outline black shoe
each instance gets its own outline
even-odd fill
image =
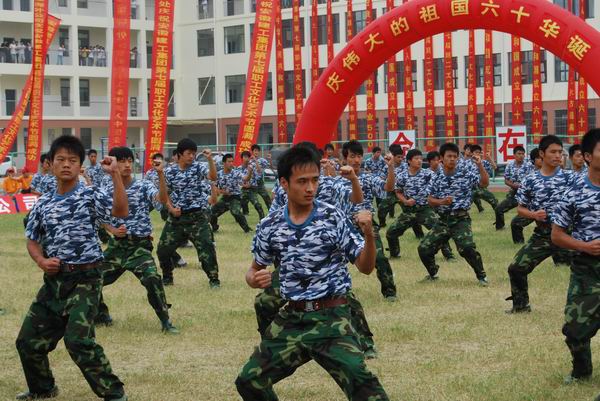
[[[503,230],[505,227],[505,225],[500,225],[496,223],[493,223],[497,231]]]
[[[212,226],[212,230],[213,232],[217,232],[218,231],[220,226],[218,225],[214,225],[216,226]]]
[[[172,276],[171,278],[163,277],[162,281],[164,286],[170,286],[174,285],[174,282]]]
[[[162,332],[166,334],[168,334],[175,335],[180,333],[180,331],[169,321],[164,322],[166,323],[162,323]]]
[[[529,313],[531,312],[531,308],[530,305],[525,305],[527,306],[513,306],[511,309],[504,311],[508,314],[512,314]]]
[[[57,386],[54,386],[52,389],[46,392],[40,393],[33,393],[29,391],[23,392],[24,393],[19,393],[16,397],[17,400],[26,400],[47,399],[54,398],[58,396],[59,394],[59,390]]]
[[[109,327],[113,325],[113,319],[109,316],[111,315],[98,315],[94,320],[94,324],[97,326],[104,326]]]
[[[220,289],[220,282],[219,280],[209,281],[209,288],[212,289]]]

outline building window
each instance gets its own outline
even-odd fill
[[[560,58],[556,56],[554,57],[555,61],[555,82],[568,82],[568,76],[569,68],[568,64],[560,59]]]
[[[445,80],[444,75],[444,58],[435,58],[433,61],[434,87],[435,90],[440,90],[444,89],[444,84]],[[453,71],[454,89],[458,88],[458,75],[457,71],[458,67],[457,61],[457,57],[452,57],[453,67]],[[425,62],[423,59],[424,73],[425,71]]]
[[[378,88],[378,75],[379,71],[378,69],[374,71],[374,93],[377,94],[379,93]],[[366,81],[361,84],[356,93],[356,95],[366,95]]]
[[[292,19],[282,19],[282,40],[283,48],[292,48],[293,44],[293,34],[292,23],[293,25]],[[305,33],[304,24],[304,18],[300,18],[300,26],[301,46],[305,46],[304,31]]]
[[[65,49],[63,52],[63,56],[65,57],[69,57],[69,28],[59,28],[59,45],[63,45]]]
[[[72,135],[72,129],[70,128],[62,128],[61,131],[61,135],[66,136]]]
[[[528,137],[531,137],[533,129],[532,124],[533,124],[532,113],[531,111],[525,111],[523,115],[523,122],[526,127]],[[543,111],[543,118],[542,135],[548,135],[548,115],[547,111]],[[509,112],[508,117],[508,124],[513,126],[513,116],[512,112]]]
[[[358,11],[353,11],[353,35],[355,36],[365,28],[367,24],[366,21],[367,13],[366,15],[366,10],[362,10]],[[377,9],[374,8],[372,14],[374,21],[377,17]],[[346,31],[346,41],[350,40],[349,39]],[[345,13],[346,22],[347,20],[347,13]]]
[[[327,44],[327,15],[320,15],[317,19],[318,36],[317,36],[319,45],[323,45]],[[339,43],[339,32],[340,28],[339,21],[339,14],[332,14],[333,20],[333,30],[332,28],[333,43]]]
[[[215,104],[215,77],[207,77],[203,78],[198,78],[199,90],[199,105],[210,105]]]
[[[404,61],[396,61],[396,72],[397,92],[404,92],[405,85],[404,78]],[[416,60],[412,60],[412,87],[413,91],[417,91],[417,64]],[[385,63],[384,68],[384,86],[385,84],[384,92],[387,93],[388,79],[388,65],[389,64]]]
[[[476,87],[484,87],[484,68],[485,62],[484,55],[475,55],[475,69]],[[502,77],[501,54],[496,52],[493,56],[493,66],[494,82],[494,86],[502,86]],[[465,64],[465,87],[468,88],[468,76],[469,56],[464,56]]]
[[[288,8],[292,8],[293,4],[293,0],[281,0],[282,8],[283,9]],[[303,7],[304,5],[304,0],[300,0],[300,7]]]
[[[558,136],[567,136],[567,110],[562,109],[560,110],[555,110],[554,115],[554,123],[555,125],[554,134]]]
[[[532,84],[533,80],[533,51],[521,51],[521,64],[522,84]],[[541,53],[541,77],[542,83],[547,83],[547,63],[546,52],[544,49]],[[512,52],[507,52],[508,60],[508,84],[512,86]]]
[[[92,128],[80,128],[80,139],[85,149],[91,149],[92,147]]]
[[[226,54],[244,53],[245,49],[245,44],[244,25],[240,25],[236,26],[224,27],[225,53]]]
[[[58,0],[58,7],[68,7],[68,0]]]
[[[77,0],[77,7],[80,8],[87,9],[88,7],[88,0]]]
[[[26,12],[32,11],[31,10],[30,0],[20,0],[20,7],[21,11]]]
[[[51,94],[51,81],[49,78],[45,78],[43,82],[43,92],[44,96],[50,96]]]
[[[257,143],[262,144],[272,144],[273,142],[273,124],[271,123],[262,123],[259,128],[258,141]]]
[[[198,57],[214,56],[214,29],[205,29],[203,30],[198,30],[197,35]]]
[[[585,12],[586,18],[594,18],[595,14],[594,9],[595,11],[595,0],[587,0],[585,3],[586,9],[585,7]],[[580,15],[580,3],[577,1],[573,1],[573,13],[578,16]],[[565,9],[568,9],[567,4],[567,0],[553,0],[553,3]]]
[[[226,103],[241,103],[245,89],[245,85],[246,75],[235,75],[233,76],[226,76],[225,79]]]
[[[205,19],[210,19],[214,17],[214,7],[213,0],[198,0],[198,17],[200,20]]]
[[[61,106],[66,107],[70,106],[70,79],[60,79],[60,88],[61,102]]]
[[[90,81],[87,79],[80,79],[79,82],[80,104],[81,107],[90,107]]]
[[[293,141],[293,137],[295,133],[296,127],[296,123],[294,122],[287,122],[286,130],[287,136],[287,143],[292,143]]]
[[[284,90],[286,99],[294,99],[294,71],[284,71],[284,77],[285,83]],[[306,74],[304,68],[301,73],[302,75],[302,97],[306,99]]]
[[[363,141],[367,141],[368,139],[367,126],[367,119],[365,118],[361,118],[357,119],[357,124],[358,140]],[[375,126],[374,141],[378,140],[379,136],[379,120],[376,116],[375,119]]]
[[[224,3],[225,8],[224,12],[225,16],[230,16],[239,15],[244,13],[244,1],[242,0],[225,0]]]
[[[236,124],[234,125],[226,125],[226,129],[227,143],[229,145],[236,145],[237,143],[237,139],[240,125]]]
[[[588,108],[588,129],[592,129],[596,128],[596,109],[594,108]]]

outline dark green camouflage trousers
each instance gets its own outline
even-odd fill
[[[473,201],[477,208],[480,212],[484,210],[482,205],[481,200],[484,200],[491,205],[494,210],[498,206],[498,202],[496,198],[493,193],[486,188],[478,187],[473,190]]]
[[[551,242],[551,227],[548,223],[536,227],[532,235],[528,241],[517,253],[508,268],[508,272],[511,286],[511,298],[515,307],[520,308],[529,305],[528,282],[527,276],[541,263],[548,257],[553,257],[556,262],[568,259],[568,251],[558,247]]]
[[[227,211],[230,211],[236,221],[245,232],[250,231],[250,228],[245,217],[242,212],[240,197],[239,195],[223,195],[216,204],[211,207],[211,226],[215,232],[218,227],[218,218]]]
[[[411,207],[405,206],[402,213],[388,229],[386,233],[386,236],[391,256],[396,257],[400,256],[400,248],[399,237],[402,236],[407,229],[416,225],[420,226],[424,225],[427,229],[431,230],[435,224],[438,218],[438,216],[432,208],[426,205],[421,206],[417,205]],[[442,253],[447,260],[454,257],[450,246],[448,242],[446,242],[441,246]]]
[[[565,309],[565,323],[562,330],[566,338],[566,343],[573,357],[573,377],[584,377],[592,374],[592,358],[590,342],[600,328],[600,257],[580,253],[574,256],[571,265],[571,273]]]
[[[495,225],[496,229],[501,229],[505,227],[505,223],[504,214],[509,211],[517,207],[518,203],[515,196],[516,195],[514,190],[510,190],[507,195],[505,199],[498,204],[495,209],[495,218],[496,216]]]
[[[373,224],[373,228],[377,253],[376,254],[375,267],[378,279],[381,285],[381,292],[384,297],[396,296],[397,291],[395,286],[393,272],[389,260],[385,254],[382,240],[380,234],[378,225]]]
[[[511,231],[513,243],[517,244],[521,244],[525,242],[524,237],[524,228],[533,223],[534,221],[533,219],[529,219],[518,215],[512,219],[511,224]]]
[[[435,255],[451,237],[454,241],[459,253],[468,263],[472,268],[475,273],[477,278],[481,279],[486,277],[481,256],[477,250],[473,237],[471,223],[471,219],[467,211],[461,211],[450,213],[440,213],[440,217],[437,222],[420,243],[418,247],[418,253],[423,264],[426,268],[430,276],[433,277],[437,274],[439,267],[435,261]]]
[[[95,340],[94,319],[97,315],[102,283],[102,274],[99,268],[83,271],[77,271],[69,273],[60,273],[54,276],[44,275],[44,284],[39,291],[24,320],[16,341],[16,345],[22,364],[29,391],[36,393],[43,393],[52,389],[56,384],[49,365],[48,354],[55,349],[58,342],[64,337],[65,346],[71,357],[81,371],[95,394],[99,397],[107,399],[115,399],[124,396],[123,384],[113,372],[103,349]]]
[[[243,214],[247,215],[249,212],[248,203],[251,203],[257,212],[261,221],[265,217],[265,213],[261,204],[258,198],[258,191],[257,187],[251,187],[249,188],[242,188],[241,195],[241,205]]]
[[[103,276],[103,286],[107,286],[112,284],[118,280],[126,271],[130,271],[139,279],[141,284],[146,288],[148,301],[154,310],[157,316],[162,323],[169,322],[169,316],[168,312],[169,306],[167,302],[162,280],[159,274],[152,254],[153,246],[150,239],[119,239],[111,238],[104,253]],[[103,317],[109,317],[109,312],[101,294],[101,299],[99,309],[99,315]]]
[[[163,273],[163,277],[167,280],[173,281],[173,267],[172,257],[174,253],[184,240],[189,239],[193,244],[197,252],[198,258],[203,270],[207,276],[211,285],[219,284],[217,256],[215,247],[213,234],[205,211],[198,211],[193,213],[183,214],[179,217],[170,216],[164,226],[157,250],[159,263]]]
[[[364,401],[389,400],[378,379],[367,368],[362,351],[359,346],[351,321],[351,313],[348,304],[312,312],[299,312],[287,307],[281,310],[269,328],[260,344],[242,370],[236,381],[237,390],[244,401],[277,401],[278,398],[273,389],[273,385],[294,373],[297,368],[313,359],[328,372],[344,392],[347,398],[354,401]]]
[[[267,190],[265,186],[264,181],[261,180],[256,188],[256,191],[258,195],[262,198],[268,210],[270,209],[272,201],[271,194]]]
[[[386,220],[387,216],[394,217],[395,213],[395,207],[398,202],[398,200],[394,191],[386,193],[386,197],[381,199],[376,198],[377,212],[377,216],[379,224],[382,228],[386,226]]]

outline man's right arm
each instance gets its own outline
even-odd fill
[[[252,264],[249,268],[246,274],[245,278],[248,285],[252,288],[268,288],[271,284],[271,272],[268,271],[265,266],[258,264],[254,259]]]

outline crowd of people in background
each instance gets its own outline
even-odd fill
[[[105,67],[106,65],[107,54],[105,48],[99,45],[89,47],[85,46],[79,47],[79,66],[90,66]]]

